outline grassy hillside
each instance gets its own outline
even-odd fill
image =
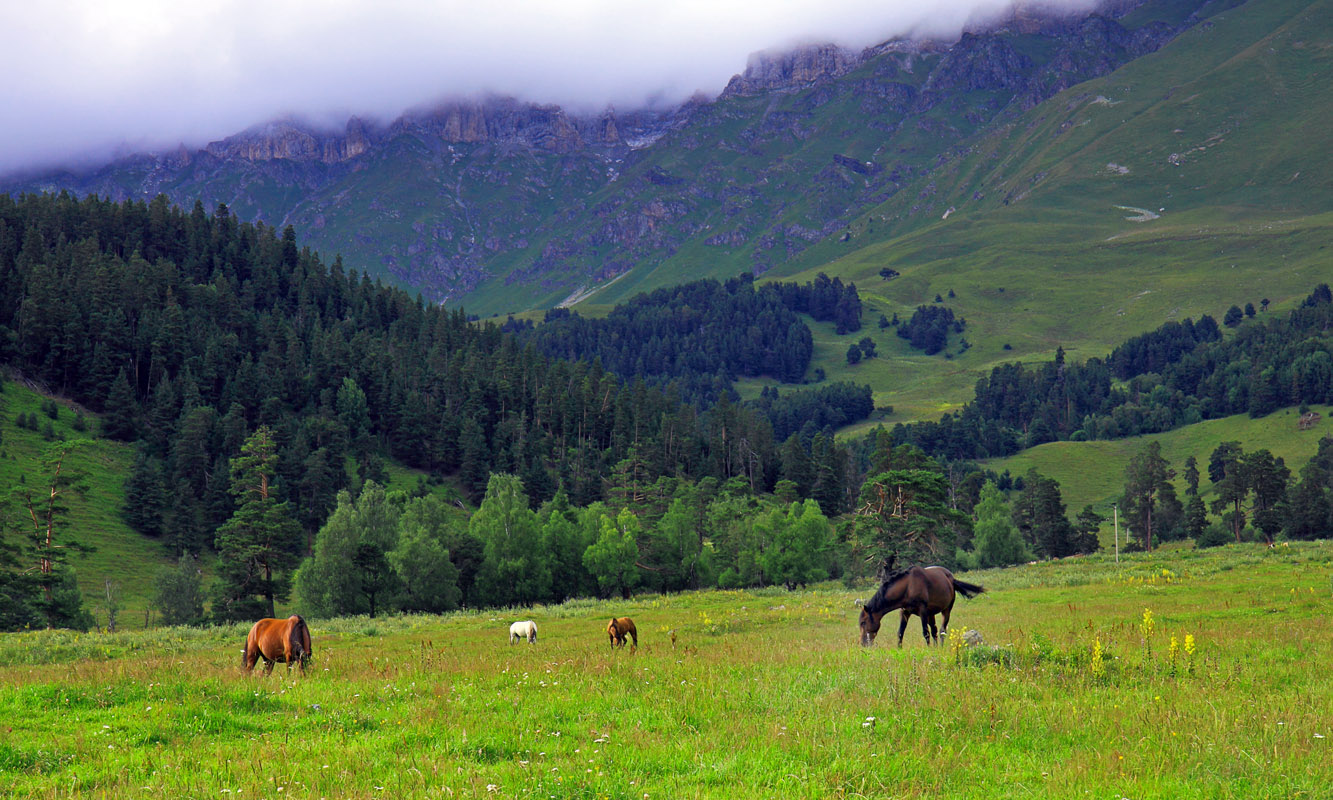
[[[312,622],[315,660],[307,677],[247,677],[239,668],[243,627],[82,636],[48,632],[0,635],[0,711],[8,730],[0,745],[0,791],[9,797],[169,794],[191,796],[660,798],[664,797],[1164,797],[1281,798],[1322,796],[1333,781],[1329,720],[1316,702],[1333,688],[1319,655],[1333,647],[1333,628],[1310,622],[1329,613],[1333,545],[1320,541],[1270,549],[1238,544],[1212,550],[1088,557],[966,575],[989,591],[954,608],[953,637],[941,649],[923,647],[914,623],[904,648],[857,646],[856,604],[869,590],[825,586],[811,591],[711,592],[489,613]],[[638,651],[608,649],[604,621],[613,614],[634,616],[641,634]],[[532,617],[540,628],[536,646],[507,644],[509,621]],[[977,630],[986,643],[968,648],[960,634]]]
[[[100,626],[106,624],[105,583],[111,580],[121,594],[120,626],[142,628],[156,570],[169,562],[170,555],[162,544],[130,529],[120,515],[124,500],[123,482],[133,466],[134,452],[129,445],[96,438],[88,448],[76,451],[69,464],[87,472],[87,493],[69,497],[70,512],[64,526],[74,539],[95,550],[86,554],[75,554],[72,559],[87,609],[93,612]],[[18,382],[7,379],[0,390],[0,432],[4,436],[0,453],[0,482],[7,486],[40,485],[43,476],[40,467],[41,454],[55,442],[46,440],[41,430],[49,421],[56,439],[70,440],[96,437],[97,421],[95,415],[85,415],[86,431],[74,430],[77,409],[60,403],[58,419],[51,420],[40,407],[48,398]],[[15,425],[15,418],[19,415],[36,414],[40,430],[32,431]],[[29,530],[32,523],[21,516],[11,516],[14,526],[27,524]]]
[[[893,405],[902,419],[932,418],[970,397],[970,384],[1000,361],[1050,358],[1058,345],[1075,359],[1104,355],[1120,341],[1172,319],[1222,314],[1229,305],[1270,299],[1280,312],[1333,275],[1326,244],[1333,232],[1333,158],[1322,148],[1309,148],[1333,123],[1333,106],[1322,99],[1333,73],[1333,14],[1328,2],[1248,3],[1215,15],[1159,51],[1054,97],[967,148],[956,159],[801,256],[805,271],[776,270],[773,277],[808,279],[820,271],[857,282],[872,324],[880,313],[903,316],[953,289],[957,297],[944,302],[969,322],[965,337],[974,347],[952,358],[914,356],[845,367],[846,341],[828,341],[817,362],[832,377],[856,377],[876,389],[876,403]],[[871,333],[887,356],[906,349],[876,331]],[[887,267],[901,276],[885,282],[878,273]]]
[[[86,493],[69,497],[70,514],[65,518],[65,531],[93,552],[73,554],[72,561],[87,608],[101,626],[106,626],[106,581],[111,581],[119,595],[119,628],[142,630],[154,591],[157,571],[173,562],[175,556],[164,543],[138,533],[126,524],[120,513],[125,501],[124,482],[134,466],[133,446],[97,437],[98,416],[84,413],[85,431],[75,429],[75,418],[82,411],[58,399],[58,418],[52,419],[42,410],[49,397],[19,381],[7,380],[0,384],[0,482],[6,486],[33,485],[42,479],[40,460],[44,451],[62,440],[93,439],[89,446],[75,451],[69,464],[86,472]],[[429,484],[424,473],[389,461],[386,465],[388,489],[412,492],[422,487],[451,501],[463,497],[451,483]],[[8,535],[19,536],[18,525],[29,531],[31,522],[23,516],[12,516]],[[15,425],[17,415],[38,417],[37,432]],[[48,441],[43,429],[49,421],[54,439]],[[207,558],[203,564],[206,584],[211,572]]]
[[[1032,468],[1059,481],[1067,507],[1072,514],[1091,503],[1099,512],[1107,512],[1123,491],[1125,470],[1130,460],[1151,441],[1160,441],[1163,455],[1177,472],[1175,483],[1183,497],[1185,483],[1182,475],[1185,459],[1192,455],[1198,460],[1201,474],[1200,491],[1207,501],[1213,493],[1207,474],[1208,457],[1222,441],[1239,441],[1246,452],[1265,448],[1284,459],[1294,477],[1316,451],[1319,439],[1333,435],[1333,407],[1313,407],[1323,418],[1309,430],[1298,430],[1296,409],[1285,409],[1258,420],[1241,415],[1207,421],[1168,432],[1112,441],[1054,442],[1026,450],[1012,457],[985,462],[985,466],[996,471],[1009,470],[1011,474],[1022,475]]]

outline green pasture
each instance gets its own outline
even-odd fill
[[[164,544],[131,530],[120,515],[124,500],[124,482],[134,464],[134,450],[130,445],[97,438],[99,422],[95,414],[84,414],[85,431],[76,431],[74,424],[80,409],[58,400],[58,417],[53,420],[41,409],[47,397],[15,380],[5,380],[0,389],[0,480],[7,488],[25,484],[41,487],[44,476],[39,465],[44,451],[62,440],[92,439],[91,445],[74,452],[69,463],[87,474],[86,492],[67,496],[70,511],[61,534],[72,532],[73,539],[92,549],[89,553],[75,553],[71,558],[87,608],[102,626],[106,624],[106,581],[111,581],[119,596],[119,625],[142,628],[157,570],[171,558]],[[31,531],[31,523],[17,507],[7,510],[7,533],[17,534],[19,526]],[[36,414],[39,430],[33,431],[14,424],[18,415]],[[55,438],[47,441],[43,430],[48,421]]]
[[[1333,544],[1318,541],[1268,549],[1253,545],[1079,558],[965,575],[989,591],[954,608],[953,633],[942,647],[924,647],[915,620],[900,651],[887,628],[873,649],[857,646],[857,604],[870,587],[692,593],[443,616],[311,620],[316,657],[308,674],[246,675],[239,666],[245,627],[77,635],[44,631],[0,636],[0,793],[7,797],[534,797],[553,798],[796,797],[1082,797],[1281,798],[1325,796],[1333,780],[1332,678],[1321,656],[1333,646],[1333,629],[1324,623],[1332,602]],[[604,632],[607,617],[629,614],[641,632],[638,649],[611,650]],[[509,621],[536,619],[538,644],[508,644]],[[963,644],[965,630],[979,631],[983,644]]]
[[[1028,449],[1010,457],[983,462],[984,466],[998,472],[1006,470],[1017,477],[1032,469],[1059,482],[1064,499],[1071,515],[1090,503],[1101,513],[1109,514],[1111,506],[1123,493],[1126,466],[1151,441],[1161,442],[1162,454],[1176,472],[1174,482],[1182,498],[1186,484],[1183,476],[1185,460],[1192,455],[1196,458],[1201,476],[1199,490],[1207,501],[1212,494],[1212,486],[1207,474],[1209,455],[1223,441],[1239,441],[1246,452],[1265,449],[1282,458],[1297,481],[1301,467],[1316,453],[1319,439],[1333,435],[1333,407],[1316,406],[1311,409],[1320,413],[1321,419],[1309,429],[1300,430],[1297,424],[1299,416],[1295,408],[1288,408],[1259,419],[1239,415],[1206,421],[1167,432],[1123,439],[1080,442],[1053,442]],[[1104,531],[1109,535],[1109,522]]]
[[[821,271],[855,283],[863,302],[862,331],[837,337],[831,325],[811,324],[816,345],[811,368],[823,367],[829,380],[848,380],[871,385],[877,406],[894,406],[893,421],[934,420],[971,399],[976,381],[1003,363],[1050,361],[1061,346],[1071,362],[1104,357],[1125,340],[1166,323],[1209,314],[1219,321],[1230,306],[1270,300],[1268,314],[1284,314],[1303,300],[1317,284],[1333,280],[1326,247],[1333,215],[1261,225],[1222,225],[1209,221],[1167,223],[1164,217],[1155,228],[1141,229],[1113,220],[1100,227],[1088,226],[1071,242],[1054,225],[945,222],[925,232],[864,249],[782,280],[807,281]],[[918,306],[933,305],[935,296],[967,322],[962,335],[951,334],[947,350],[931,357],[909,347],[893,328],[879,329],[879,316],[907,321]],[[848,366],[847,346],[868,334],[876,343],[879,357]],[[878,274],[883,267],[897,270],[900,276],[886,281]]]
[[[151,624],[150,607],[158,572],[176,558],[166,543],[140,534],[128,526],[121,515],[125,500],[124,484],[133,469],[135,453],[132,445],[99,438],[99,418],[57,398],[58,416],[52,420],[42,408],[49,397],[16,379],[0,382],[0,482],[10,488],[43,480],[40,462],[44,451],[62,441],[89,439],[91,443],[73,451],[67,463],[86,473],[85,492],[67,495],[70,512],[57,532],[89,548],[89,552],[75,552],[71,557],[85,604],[100,627],[108,625],[107,582],[111,582],[119,609],[117,623],[120,628],[141,629]],[[384,463],[387,489],[413,492],[422,488],[451,501],[461,497],[452,482],[425,483],[426,473],[391,462]],[[15,537],[32,529],[25,510],[11,506],[5,513],[6,535]],[[39,429],[35,431],[14,424],[17,417],[36,414]],[[84,414],[84,432],[73,427],[79,413]],[[204,568],[206,585],[210,578],[210,565],[206,554]],[[53,438],[48,441],[44,429],[49,421]],[[355,475],[355,468],[349,459],[348,472]]]

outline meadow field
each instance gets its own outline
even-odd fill
[[[0,795],[7,797],[522,797],[565,798],[782,797],[1180,797],[1261,798],[1328,797],[1333,781],[1333,676],[1326,663],[1332,645],[1333,541],[1264,547],[1247,545],[1088,557],[966,574],[989,591],[954,608],[952,636],[940,647],[925,647],[915,618],[898,650],[888,624],[873,648],[857,646],[857,602],[871,587],[693,593],[492,612],[371,619],[311,620],[316,658],[304,678],[279,666],[268,678],[240,670],[243,626],[98,634],[43,632],[0,635]],[[638,649],[611,650],[603,629],[612,614],[634,616],[641,634]],[[529,616],[540,626],[537,645],[508,644],[508,623]],[[963,644],[968,629],[981,633],[983,645]]]

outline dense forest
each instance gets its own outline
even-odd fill
[[[751,492],[768,492],[794,468],[799,497],[816,497],[829,515],[849,507],[856,483],[848,453],[828,435],[793,441],[783,454],[765,415],[723,398],[704,413],[681,401],[679,389],[620,379],[594,362],[555,359],[488,324],[480,324],[344,269],[338,259],[328,265],[297,243],[295,233],[239,221],[222,205],[209,215],[199,203],[188,214],[159,198],[148,204],[62,196],[0,197],[0,360],[16,373],[101,415],[103,434],[138,447],[126,518],[141,532],[166,539],[176,552],[201,553],[217,547],[217,533],[243,506],[234,490],[234,462],[257,429],[271,432],[273,498],[287,504],[304,533],[306,550],[335,507],[339,491],[381,479],[388,458],[455,482],[473,503],[481,500],[493,472],[519,475],[530,503],[542,503],[563,487],[576,507],[595,503],[622,482],[651,483],[661,476],[743,482]]]
[[[576,595],[802,583],[868,575],[886,555],[960,566],[995,566],[1094,550],[1100,517],[1087,507],[1070,521],[1056,482],[1034,472],[1017,478],[986,473],[967,461],[1055,439],[1133,435],[1241,410],[1259,415],[1284,404],[1330,402],[1333,376],[1327,339],[1333,300],[1325,285],[1287,317],[1242,321],[1227,339],[1210,318],[1165,326],[1085,364],[1006,365],[978,383],[976,398],[958,414],[841,444],[831,430],[871,412],[870,389],[840,382],[804,390],[765,389],[753,403],[739,404],[723,384],[738,374],[789,377],[808,366],[809,333],[794,313],[816,313],[850,332],[856,289],[828,279],[755,289],[751,281],[707,282],[641,297],[605,324],[556,313],[547,324],[585,343],[561,353],[540,327],[511,333],[368,280],[299,246],[295,232],[237,221],[226,209],[181,211],[164,201],[120,203],[62,195],[0,198],[0,358],[10,374],[96,413],[96,433],[134,447],[123,516],[134,529],[165,542],[182,560],[159,576],[155,608],[167,623],[251,619],[292,598],[316,614],[365,613],[556,601]],[[1208,466],[1219,496],[1208,510],[1199,506],[1195,464],[1183,465],[1195,492],[1176,497],[1171,466],[1149,448],[1126,475],[1125,520],[1145,548],[1165,538],[1309,537],[1328,529],[1333,478],[1333,440],[1292,481],[1291,470],[1269,454],[1224,447]],[[77,455],[85,443],[49,436],[46,453],[6,495],[0,539],[0,628],[91,625],[68,564],[78,536],[62,528],[68,497],[84,480]],[[425,477],[413,493],[382,489],[388,460],[420,469]],[[736,320],[761,316],[757,329],[795,343],[797,359],[789,364]],[[712,374],[719,391],[699,406],[683,401],[682,383]],[[701,336],[669,324],[671,314],[711,319],[720,329]],[[34,432],[43,424],[31,413],[0,422]],[[216,580],[201,588],[195,558],[209,558]],[[669,370],[646,372],[653,341]],[[691,349],[714,359],[689,366]]]
[[[501,329],[535,343],[539,351],[554,358],[600,362],[607,370],[625,379],[641,378],[652,386],[674,386],[684,401],[703,408],[713,405],[724,392],[735,396],[731,386],[738,377],[765,377],[787,384],[803,384],[813,353],[813,336],[799,314],[806,313],[818,321],[833,321],[839,334],[859,330],[861,302],[855,286],[821,274],[811,284],[771,283],[755,288],[753,275],[745,274],[724,282],[703,280],[641,294],[614,308],[605,318],[588,318],[566,308],[548,310],[541,325],[509,318]],[[841,391],[809,394],[782,411],[788,419],[796,408],[809,410],[804,421],[813,421],[819,429],[827,426],[818,419],[841,419],[833,427],[866,418],[872,409],[856,402],[838,402],[846,397]],[[781,439],[794,428],[773,420]]]
[[[933,422],[895,426],[893,437],[944,459],[977,459],[1009,455],[1021,449],[1056,440],[1114,439],[1169,430],[1184,425],[1238,413],[1259,417],[1283,407],[1333,402],[1333,305],[1327,285],[1320,285],[1299,307],[1284,315],[1271,314],[1240,323],[1234,335],[1224,338],[1212,317],[1168,323],[1115,349],[1106,360],[1093,358],[1082,364],[1067,364],[1061,350],[1053,361],[1036,367],[1015,363],[999,366],[976,384],[975,398],[961,410]]]

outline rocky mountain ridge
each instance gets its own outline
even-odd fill
[[[952,158],[970,137],[1005,114],[1017,113],[1068,87],[1151,52],[1191,24],[1203,0],[1185,8],[1160,0],[1166,10],[1132,26],[1121,21],[1137,4],[1076,18],[1022,11],[986,29],[964,33],[956,42],[892,41],[857,52],[826,43],[755,56],[715,99],[695,98],[673,109],[580,113],[499,96],[459,100],[411,111],[385,125],[352,117],[340,132],[288,119],[262,125],[199,149],[131,157],[89,172],[0,181],[0,190],[74,190],[120,199],[166,195],[179,204],[226,202],[241,217],[294,225],[319,250],[342,253],[348,265],[421,290],[428,297],[486,311],[548,306],[616,279],[623,291],[698,277],[770,270],[838,231],[859,211],[894,195]]]

